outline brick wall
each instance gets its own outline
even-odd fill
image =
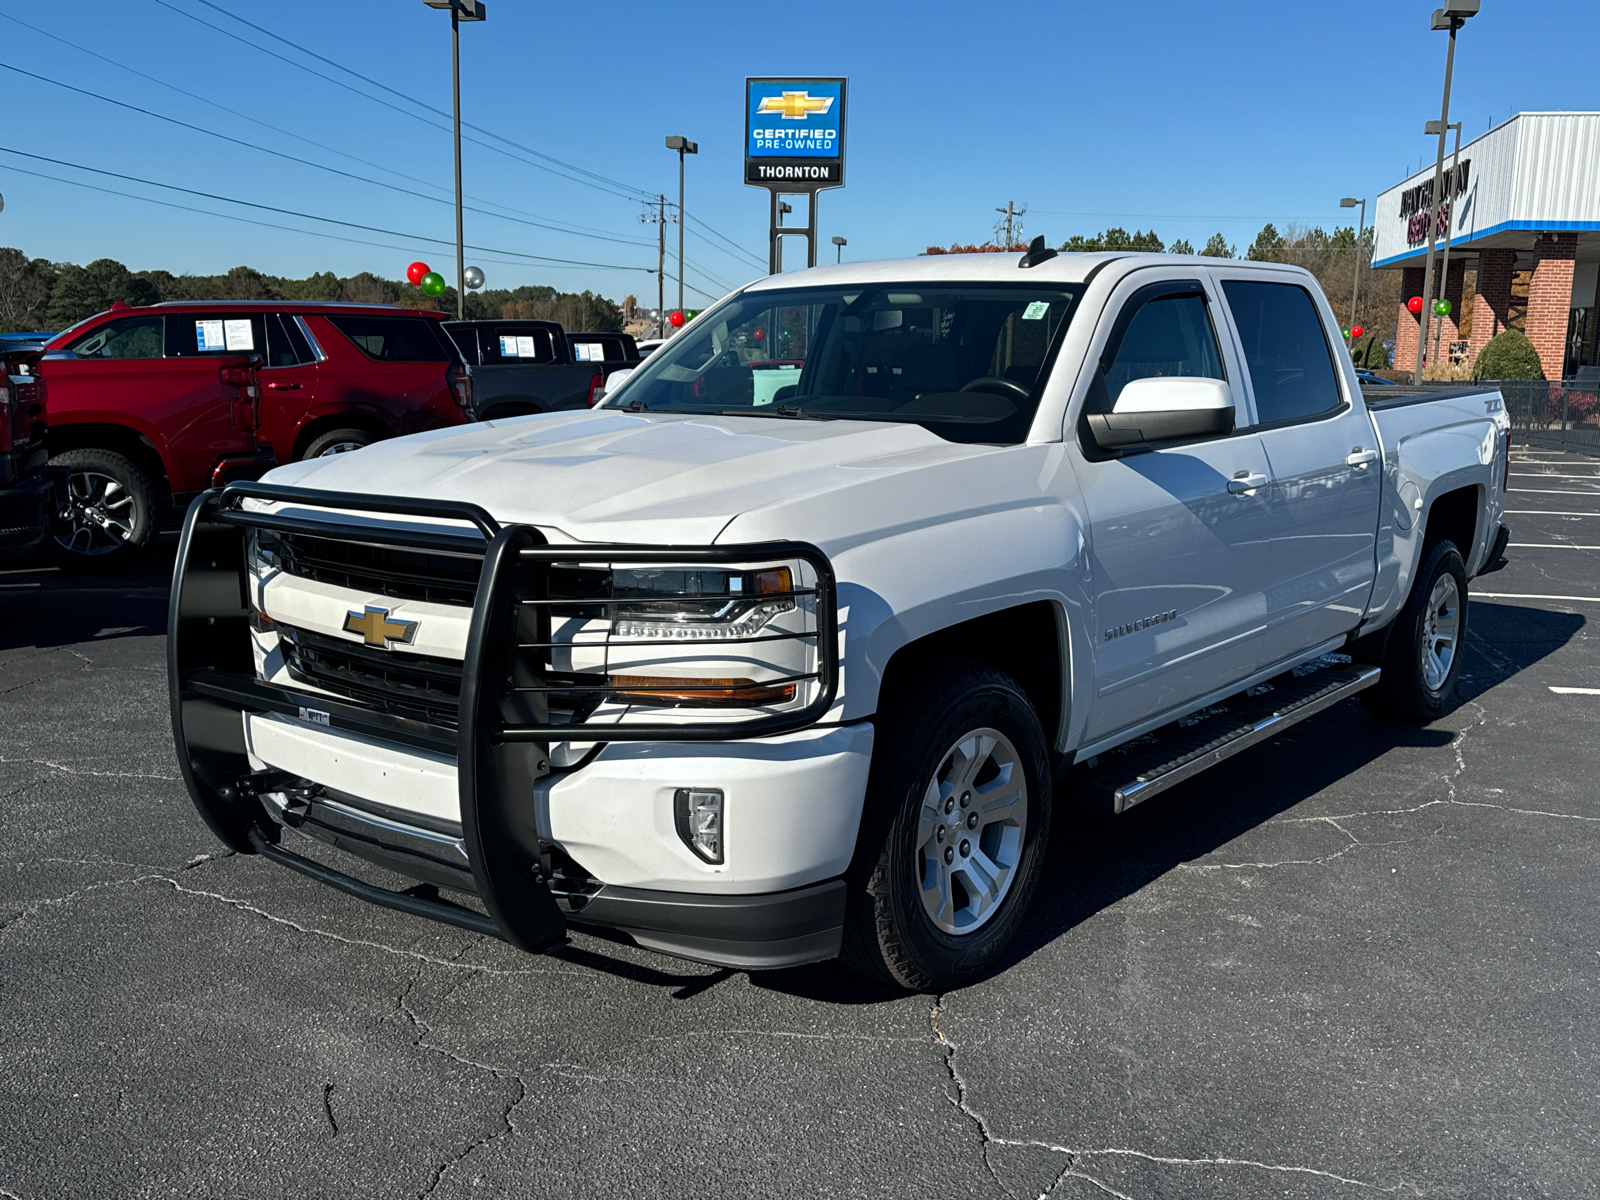
[[[1407,306],[1409,299],[1422,293],[1424,282],[1424,269],[1420,267],[1407,267],[1402,269],[1402,279],[1398,308],[1396,338],[1393,365],[1396,370],[1409,372],[1415,368],[1421,317],[1411,313]]]
[[[1573,232],[1541,234],[1534,246],[1534,265],[1530,288],[1525,331],[1539,355],[1546,378],[1553,380],[1562,378],[1573,289],[1577,235]]]
[[[1475,361],[1478,354],[1492,337],[1506,329],[1511,301],[1511,284],[1515,273],[1516,253],[1515,249],[1485,249],[1478,252],[1479,261],[1468,357],[1469,362]]]

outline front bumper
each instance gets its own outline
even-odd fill
[[[264,855],[366,900],[497,935],[530,952],[562,944],[568,920],[625,930],[643,945],[722,965],[767,969],[830,957],[837,954],[844,907],[841,875],[853,850],[871,745],[871,726],[812,729],[833,702],[837,684],[837,639],[831,568],[816,548],[787,543],[747,547],[548,547],[531,527],[500,527],[474,506],[328,494],[258,485],[205,493],[190,507],[178,553],[169,620],[169,675],[176,745],[185,782],[204,820],[230,848]],[[516,630],[513,596],[511,574],[567,559],[653,562],[664,557],[707,562],[786,556],[802,558],[816,570],[817,688],[805,708],[736,722],[604,726],[605,745],[580,769],[551,774],[550,741],[575,739],[573,726],[520,724],[505,713],[506,668]],[[450,730],[254,677],[242,532],[252,526],[293,527],[304,519],[244,513],[237,503],[251,495],[319,506],[473,522],[483,534],[484,556],[463,666],[459,722]],[[747,813],[727,832],[731,867],[707,868],[678,843],[668,807],[663,831],[661,800],[673,787],[714,785],[732,779],[729,813]],[[387,891],[295,855],[279,844],[285,825],[421,881],[469,892],[481,901],[488,915],[424,893]],[[571,873],[565,843],[606,868]],[[386,544],[396,534],[366,526],[363,536]],[[431,535],[405,533],[413,546]]]

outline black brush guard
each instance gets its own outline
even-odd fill
[[[202,493],[189,508],[178,549],[169,609],[168,669],[175,745],[184,781],[201,816],[220,840],[240,854],[258,853],[347,893],[380,905],[480,932],[492,932],[529,953],[563,944],[567,923],[547,884],[547,852],[534,825],[533,784],[550,772],[548,746],[553,741],[730,741],[790,733],[814,725],[832,706],[837,690],[837,618],[832,564],[814,545],[786,542],[698,547],[590,544],[551,547],[534,526],[498,524],[484,509],[469,503],[344,494],[248,482]],[[557,646],[550,634],[551,613],[565,604],[614,607],[615,598],[558,599],[550,596],[550,571],[562,564],[632,563],[683,566],[784,561],[805,561],[815,573],[816,585],[767,597],[814,597],[815,621],[815,670],[780,682],[816,680],[815,697],[801,709],[746,719],[674,723],[549,723],[549,697],[555,693],[638,692],[638,687],[551,683],[505,665]],[[253,528],[345,542],[482,558],[462,673],[457,727],[376,712],[357,702],[257,680],[252,656],[244,534]],[[457,757],[463,837],[475,888],[489,916],[445,900],[380,888],[281,848],[281,831],[261,795],[282,785],[281,772],[251,772],[241,713],[274,713],[303,719],[309,710],[326,727]],[[247,497],[388,518],[419,517],[469,523],[477,533],[414,530],[242,510]],[[518,608],[532,605],[539,636],[530,642],[519,636]],[[628,648],[683,642],[629,638]],[[735,639],[752,642],[796,635]]]

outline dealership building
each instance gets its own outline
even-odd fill
[[[1440,203],[1432,215],[1436,229],[1434,297],[1451,301],[1452,314],[1442,319],[1441,359],[1450,345],[1456,358],[1471,362],[1491,337],[1509,327],[1523,330],[1537,349],[1546,378],[1600,378],[1600,315],[1596,311],[1597,270],[1600,266],[1600,112],[1521,113],[1461,147],[1458,160],[1447,154]],[[1403,370],[1415,364],[1421,317],[1410,312],[1406,302],[1423,293],[1433,165],[1380,194],[1374,216],[1374,267],[1403,270],[1394,364]],[[1469,323],[1462,309],[1464,274],[1477,270]],[[1448,272],[1441,274],[1439,258],[1448,226],[1451,242]],[[1464,337],[1457,323],[1471,325]]]

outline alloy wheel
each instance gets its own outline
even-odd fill
[[[1430,691],[1437,692],[1441,690],[1449,676],[1459,644],[1461,618],[1459,589],[1454,575],[1446,573],[1436,581],[1431,592],[1425,617],[1422,641],[1422,662],[1425,684]]]
[[[72,553],[93,557],[111,553],[121,548],[133,535],[137,518],[135,497],[119,480],[105,473],[93,471],[74,471],[70,475],[67,506],[62,516],[69,527],[68,532],[56,535],[57,542]]]

